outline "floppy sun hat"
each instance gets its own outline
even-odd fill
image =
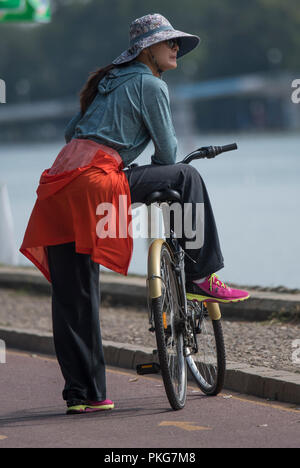
[[[175,30],[168,20],[160,14],[149,14],[133,21],[130,26],[130,47],[112,62],[115,66],[124,63],[129,62],[137,57],[143,49],[157,43],[172,39],[178,39],[179,49],[177,56],[179,58],[193,50],[200,43],[200,39],[198,36],[189,34],[181,31]]]

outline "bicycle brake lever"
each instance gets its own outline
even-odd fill
[[[219,153],[218,148],[220,147],[213,146],[210,146],[206,147],[202,147],[197,150],[198,151],[200,151],[205,154],[204,158],[206,158],[210,159],[216,157]]]

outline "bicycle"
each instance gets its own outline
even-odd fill
[[[185,407],[187,388],[187,369],[188,367],[195,381],[203,393],[210,396],[217,395],[223,389],[226,369],[225,347],[222,330],[220,308],[217,302],[197,302],[189,300],[186,294],[185,281],[184,258],[186,254],[179,243],[171,226],[170,236],[165,239],[156,239],[150,245],[148,255],[148,267],[147,288],[150,331],[156,334],[157,351],[159,364],[154,362],[136,366],[138,374],[145,374],[161,372],[167,397],[171,406],[175,411]],[[232,145],[203,147],[187,155],[180,163],[188,164],[195,159],[208,158],[213,158],[219,154],[237,149],[236,143]],[[169,188],[163,191],[154,191],[145,201],[145,205],[180,202],[180,193]]]

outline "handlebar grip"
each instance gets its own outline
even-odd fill
[[[220,147],[222,148],[222,152],[232,151],[238,149],[238,147],[236,143],[234,143],[232,144],[227,145]]]

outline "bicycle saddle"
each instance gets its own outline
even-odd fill
[[[179,192],[175,190],[169,188],[164,190],[159,191],[155,191],[149,194],[146,198],[144,202],[147,205],[151,205],[152,203],[159,202],[169,202],[173,201],[180,202],[181,200],[181,196]]]

